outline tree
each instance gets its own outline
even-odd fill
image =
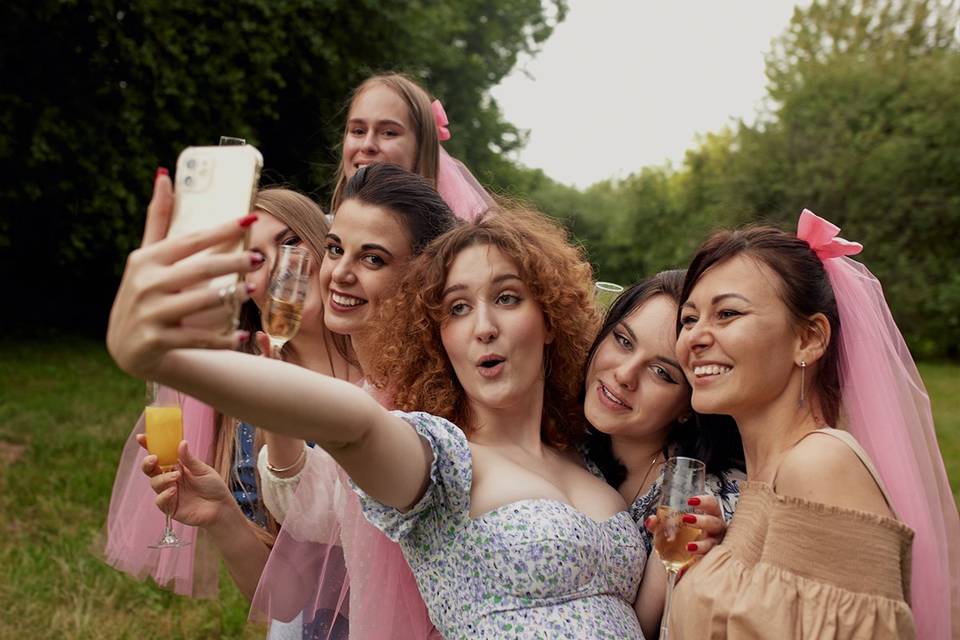
[[[15,274],[30,264],[31,283],[14,280],[12,296],[31,300],[14,319],[24,323],[84,323],[101,330],[124,255],[137,244],[155,167],[172,165],[180,149],[191,144],[215,144],[220,134],[244,137],[261,149],[266,160],[265,182],[289,182],[326,202],[337,155],[347,93],[372,71],[397,70],[410,73],[443,99],[452,122],[451,151],[462,156],[483,175],[504,169],[498,154],[523,142],[520,133],[506,121],[486,91],[510,71],[519,54],[532,55],[566,13],[566,0],[507,0],[494,5],[481,1],[385,3],[368,0],[243,0],[223,5],[180,0],[125,2],[94,0],[15,2],[6,4],[0,27],[0,69],[5,80],[0,94],[0,266]],[[55,285],[56,294],[36,295],[35,278]]]

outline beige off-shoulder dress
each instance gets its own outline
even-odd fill
[[[912,615],[908,602],[912,530],[898,520],[869,513],[777,495],[770,484],[752,481],[741,482],[739,505],[723,542],[688,572],[676,587],[670,619],[671,640],[709,639],[907,639],[916,638]],[[850,434],[830,428],[813,432],[834,436],[850,446],[869,470],[890,503],[873,465]]]

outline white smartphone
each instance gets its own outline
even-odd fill
[[[250,144],[222,146],[188,147],[179,154],[174,177],[174,209],[167,237],[178,236],[220,225],[231,220],[237,220],[250,213],[256,192],[263,163],[262,154]],[[206,251],[224,253],[244,251],[248,246],[249,233],[235,243],[220,245]],[[241,276],[236,273],[209,280],[209,285],[217,289],[239,283]],[[239,306],[235,311],[232,325],[224,328],[224,332],[232,330],[239,315]]]

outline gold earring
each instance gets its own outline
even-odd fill
[[[800,396],[798,406],[802,409],[805,405],[805,376],[806,362],[802,359],[800,363],[801,373],[801,383]]]

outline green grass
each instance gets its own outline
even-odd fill
[[[44,341],[0,342],[0,612],[0,637],[93,639],[154,638],[167,640],[191,638],[263,638],[263,629],[245,624],[247,604],[224,573],[221,577],[221,597],[218,602],[198,601],[176,596],[149,583],[140,583],[102,564],[91,551],[103,525],[118,457],[130,427],[141,409],[142,383],[123,374],[113,365],[100,343],[84,339],[57,338]],[[926,364],[920,368],[932,400],[938,435],[955,497],[960,496],[960,365]],[[12,465],[2,460],[11,443],[26,445],[22,457]]]
[[[116,466],[123,443],[140,410],[142,383],[118,371],[99,342],[61,338],[42,342],[0,343],[0,612],[0,637],[97,639],[146,638],[263,638],[263,630],[246,624],[247,603],[224,573],[221,578],[221,597],[218,602],[194,600],[174,595],[149,583],[140,583],[103,564],[91,551],[103,525]],[[21,458],[12,465],[3,460],[4,444],[26,444]]]

